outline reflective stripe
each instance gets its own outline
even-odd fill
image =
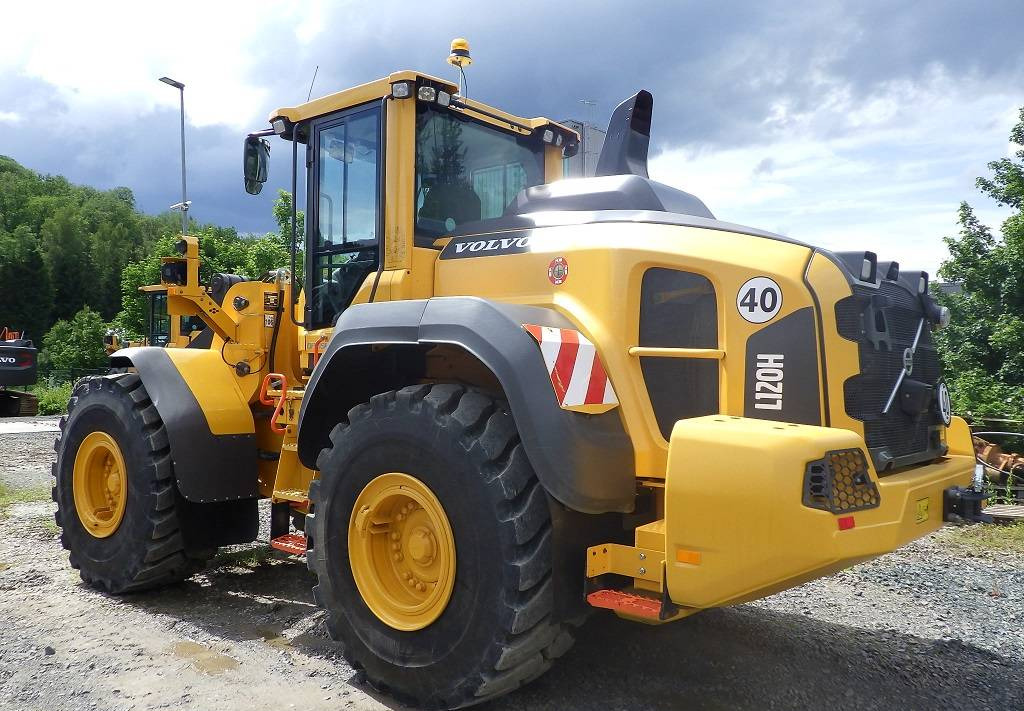
[[[576,330],[537,326],[532,324],[523,324],[525,330],[532,335],[540,347],[557,398],[561,407],[575,407],[587,405],[618,405],[614,389],[592,342]]]

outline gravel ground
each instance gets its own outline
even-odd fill
[[[896,553],[749,605],[707,612],[663,627],[648,627],[599,613],[579,632],[576,646],[547,675],[517,693],[484,706],[485,711],[584,708],[617,709],[1024,709],[1024,557],[975,552],[955,542],[956,529],[947,528]],[[328,639],[309,590],[314,582],[301,561],[274,553],[260,543],[218,556],[204,573],[162,591],[117,598],[100,594],[82,585],[56,539],[50,502],[13,503],[0,525],[0,709],[45,711],[160,709],[401,709],[362,686]],[[0,481],[13,488],[48,488],[53,434],[5,433],[0,427]]]

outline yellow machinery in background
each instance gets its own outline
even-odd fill
[[[161,267],[169,314],[199,317],[208,329],[208,343],[181,348],[126,348],[111,355],[115,374],[79,383],[60,434],[55,493],[63,542],[85,581],[116,594],[155,587],[189,576],[219,546],[255,540],[259,525],[258,499],[269,499],[273,546],[306,557],[318,580],[313,592],[348,659],[370,682],[412,705],[448,709],[494,698],[538,676],[572,644],[572,628],[597,608],[654,624],[767,595],[881,554],[937,529],[947,517],[976,517],[981,494],[971,486],[975,459],[967,426],[951,414],[931,334],[949,319],[928,293],[928,275],[866,253],[832,253],[770,232],[718,221],[698,197],[648,179],[646,165],[654,100],[643,90],[614,110],[594,178],[563,179],[563,164],[579,149],[576,133],[546,118],[522,118],[464,96],[457,85],[425,73],[405,71],[271,114],[270,127],[244,140],[246,190],[257,194],[267,178],[269,139],[275,135],[291,151],[293,195],[305,194],[306,235],[294,234],[292,262],[262,281],[222,273],[200,284],[198,240],[186,235]],[[468,44],[453,44],[454,65],[468,65]]]
[[[190,305],[186,305],[184,312],[175,312],[168,306],[167,288],[162,285],[148,285],[138,288],[146,297],[147,311],[147,332],[139,341],[124,339],[123,334],[111,329],[104,336],[104,347],[108,355],[124,348],[152,346],[172,348],[208,348],[212,339],[212,333]]]

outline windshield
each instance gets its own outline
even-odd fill
[[[500,217],[519,191],[544,182],[544,146],[538,137],[517,135],[475,121],[453,111],[436,109],[424,102],[417,106],[416,181],[416,242],[422,246],[433,246],[433,239],[451,234],[458,225],[479,220]]]

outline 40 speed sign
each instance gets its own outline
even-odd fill
[[[759,276],[748,280],[740,288],[737,295],[737,308],[741,316],[750,323],[764,323],[775,317],[781,308],[783,299],[781,289],[777,283],[769,277]]]

